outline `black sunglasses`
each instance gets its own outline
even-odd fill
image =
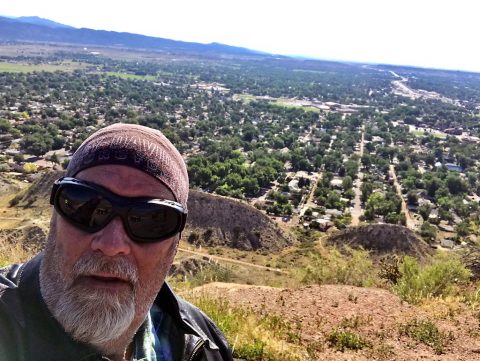
[[[165,240],[181,232],[185,225],[187,214],[182,205],[176,202],[168,200],[139,197],[135,198],[128,198],[117,195],[102,187],[92,183],[69,177],[59,178],[54,184],[51,195],[50,202],[55,208],[58,213],[74,226],[89,233],[95,233],[102,229],[116,216],[120,216],[128,236],[137,243],[152,243]]]

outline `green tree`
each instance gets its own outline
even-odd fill
[[[353,186],[353,181],[351,177],[349,176],[347,176],[343,178],[342,183],[343,189],[346,191],[352,188]]]
[[[434,241],[436,238],[437,232],[437,228],[433,225],[432,225],[427,221],[425,221],[422,225],[420,231],[420,235],[426,240],[430,241]]]
[[[407,200],[408,204],[413,205],[418,205],[418,198],[417,191],[413,190],[410,190],[407,194]]]
[[[429,218],[429,216],[432,210],[432,208],[429,203],[425,203],[421,205],[420,205],[417,210],[418,212],[422,217],[424,221],[428,220]]]
[[[467,192],[468,188],[466,184],[458,175],[454,174],[449,174],[446,179],[446,184],[451,194],[455,195]]]
[[[463,221],[455,226],[455,231],[459,237],[464,237],[470,234],[471,233],[469,221]]]

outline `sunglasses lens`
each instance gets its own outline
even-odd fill
[[[77,227],[87,232],[94,233],[106,226],[114,217],[121,216],[125,229],[132,240],[139,243],[149,243],[164,240],[182,231],[184,224],[184,217],[182,211],[162,200],[145,201],[135,200],[121,197],[93,185],[82,184],[77,180],[65,180],[56,192],[53,202],[59,213]]]
[[[62,215],[66,217],[74,223],[80,226],[87,231],[94,232],[104,227],[109,220],[112,210],[112,206],[110,202],[101,196],[94,190],[86,187],[82,187],[71,185],[65,185],[62,189],[57,199],[56,205]]]
[[[170,237],[179,231],[179,228],[181,224],[181,215],[174,209],[165,205],[145,203],[147,204],[136,205],[129,210],[127,217],[129,230],[138,242],[152,242],[164,239]]]

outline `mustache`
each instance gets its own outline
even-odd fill
[[[74,280],[78,277],[100,273],[106,273],[119,278],[128,280],[133,285],[138,284],[138,271],[136,265],[124,257],[119,257],[111,258],[98,253],[95,253],[81,257],[75,264],[72,270],[72,276]]]

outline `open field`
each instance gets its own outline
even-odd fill
[[[320,113],[320,109],[312,106],[307,106],[300,104],[294,99],[276,98],[272,98],[260,96],[256,96],[248,94],[238,94],[234,96],[245,102],[248,102],[258,100],[265,100],[270,101],[272,105],[281,107],[290,108],[300,108],[306,111],[312,111],[310,112]]]
[[[158,78],[157,76],[149,75],[140,75],[132,74],[117,72],[106,72],[106,75],[118,77],[123,79],[140,80],[148,80],[153,81],[157,79]]]
[[[446,134],[438,131],[428,132],[427,132],[423,130],[415,129],[410,129],[411,133],[415,135],[417,137],[423,137],[423,136],[431,134],[434,137],[440,139],[444,139],[448,136]]]
[[[62,61],[62,62],[53,63],[49,64],[37,64],[13,62],[0,62],[0,72],[25,73],[37,71],[37,72],[44,71],[50,72],[59,71],[72,71],[86,68],[87,64],[79,62]]]

